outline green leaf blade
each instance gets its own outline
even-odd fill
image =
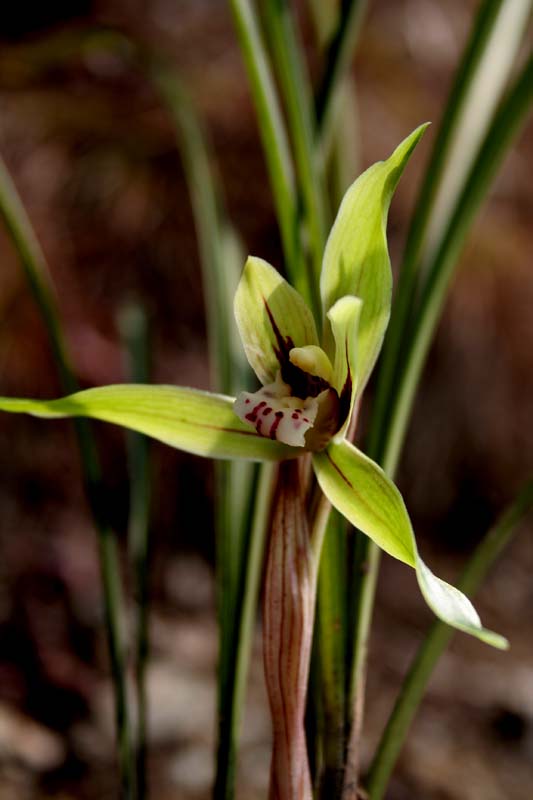
[[[323,492],[334,506],[351,522],[386,552],[415,569],[420,589],[425,600],[437,617],[447,624],[499,649],[506,649],[508,644],[504,637],[484,628],[472,604],[462,592],[434,575],[420,557],[409,517],[400,493],[394,484],[380,467],[347,441],[331,443],[323,453],[315,454],[313,460],[316,475]]]
[[[403,141],[386,161],[376,163],[368,169],[354,182],[345,195],[326,245],[320,287],[324,313],[328,311],[338,299],[346,295],[359,296],[363,302],[359,332],[358,359],[360,379],[359,393],[363,390],[379,353],[389,318],[392,288],[392,277],[386,237],[386,224],[388,211],[393,193],[410,156],[428,125],[422,125]]]
[[[0,398],[0,410],[15,413],[25,413],[44,418],[86,417],[119,425],[154,438],[170,446],[201,456],[225,459],[240,458],[255,461],[275,461],[295,457],[298,453],[291,448],[260,436],[233,413],[233,398],[198,390],[171,386],[155,386],[124,384],[89,389],[57,400],[43,400]]]

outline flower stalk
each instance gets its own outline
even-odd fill
[[[263,608],[263,637],[265,677],[273,725],[273,743],[269,800],[312,800],[312,790],[304,723],[308,675],[312,640],[316,586],[316,574],[313,564],[303,481],[304,459],[280,463],[268,552]]]

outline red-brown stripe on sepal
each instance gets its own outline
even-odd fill
[[[269,544],[263,604],[263,639],[265,676],[271,711],[273,730],[273,746],[269,800],[312,800],[312,790],[305,735],[304,721],[309,665],[313,628],[315,589],[311,560],[308,523],[306,513],[302,461],[284,461],[280,465]]]

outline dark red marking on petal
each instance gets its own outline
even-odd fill
[[[299,416],[299,413],[300,412],[296,411],[292,413],[292,418],[293,420],[297,420]]]
[[[246,398],[245,400],[245,404],[249,404],[251,402],[250,399],[251,398]]]
[[[262,407],[266,405],[266,401],[262,401],[256,405],[252,410],[252,411],[245,415],[245,418],[251,422],[256,422],[257,416]]]
[[[279,425],[284,416],[284,412],[280,411],[276,412],[274,421],[272,423],[269,433],[270,439],[275,439],[276,432]]]
[[[263,410],[263,415],[265,416],[271,413],[272,412],[272,408],[269,406],[268,406],[264,409]]]

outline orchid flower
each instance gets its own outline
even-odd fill
[[[409,517],[399,491],[383,470],[347,439],[350,422],[377,359],[389,319],[392,284],[385,229],[388,207],[401,173],[426,126],[421,126],[402,142],[386,161],[376,163],[358,178],[345,195],[326,245],[320,284],[323,318],[317,321],[299,293],[271,266],[259,258],[248,258],[235,298],[236,322],[249,363],[263,385],[256,393],[242,392],[236,399],[194,389],[167,386],[116,385],[85,390],[56,401],[0,398],[0,410],[50,418],[86,416],[127,427],[189,452],[213,458],[282,461],[310,452],[314,471],[321,490],[336,509],[387,553],[414,568],[424,599],[441,620],[498,648],[506,648],[506,639],[484,628],[470,601],[457,589],[436,577],[419,556]]]

